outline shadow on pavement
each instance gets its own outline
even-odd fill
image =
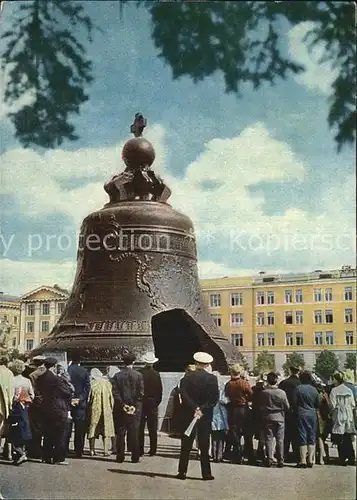
[[[161,473],[151,472],[137,471],[133,471],[118,469],[108,469],[109,472],[132,475],[149,477],[156,478],[156,477],[167,478],[176,479],[176,475]],[[201,478],[193,477],[187,477],[187,479],[192,480],[197,480],[202,481],[202,479]]]

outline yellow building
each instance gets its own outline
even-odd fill
[[[287,355],[294,351],[303,354],[307,368],[312,368],[318,353],[325,349],[333,350],[339,356],[342,366],[347,352],[356,352],[357,347],[356,336],[356,269],[346,265],[342,269],[330,271],[316,271],[309,273],[283,274],[267,274],[263,272],[254,277],[229,277],[201,280],[202,291],[212,317],[223,333],[247,358],[252,367],[256,356],[260,351],[269,351],[274,354],[277,371],[281,371]]]
[[[2,292],[0,292],[0,315],[1,329],[6,330],[7,334],[7,347],[11,349],[18,348],[19,342],[20,309],[20,298],[15,296],[6,295]]]
[[[42,340],[46,338],[58,320],[62,313],[66,302],[69,296],[68,291],[63,289],[57,285],[52,286],[42,286],[22,296],[20,300],[20,337],[19,348],[20,352],[27,352],[39,346]]]

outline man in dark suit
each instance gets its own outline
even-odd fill
[[[211,473],[209,454],[209,448],[213,413],[213,409],[219,399],[219,391],[217,377],[208,372],[213,359],[211,355],[203,352],[197,352],[194,356],[197,370],[187,373],[181,381],[180,388],[180,392],[182,400],[182,409],[183,433],[181,441],[181,448],[177,479],[186,479],[190,453],[196,433],[197,432],[198,443],[200,451],[201,472],[203,480],[213,480],[214,478]],[[198,418],[196,425],[191,434],[188,437],[185,432],[194,417]]]
[[[113,389],[114,407],[113,411],[115,428],[117,439],[117,453],[116,460],[120,463],[124,462],[125,456],[125,437],[127,433],[128,445],[131,452],[131,461],[135,463],[139,462],[140,457],[139,436],[139,430],[142,408],[142,402],[144,394],[144,382],[142,374],[133,368],[135,360],[135,355],[130,353],[126,353],[122,356],[122,360],[125,366],[111,379]]]
[[[43,433],[44,437],[42,455],[42,461],[46,463],[52,463],[62,465],[69,465],[65,460],[67,450],[66,446],[67,442],[68,418],[68,413],[73,392],[73,387],[66,378],[57,376],[56,372],[57,359],[49,357],[45,359],[44,365],[46,369],[44,373],[37,378],[36,386],[37,394],[40,396],[41,402],[43,422]]]
[[[298,422],[296,410],[294,403],[294,398],[296,389],[301,383],[299,377],[300,367],[292,366],[290,369],[290,376],[279,383],[279,388],[285,391],[290,406],[290,410],[286,413],[285,422],[284,450],[284,454],[286,462],[294,462],[298,463],[300,458],[299,453],[298,430]],[[290,445],[291,444],[293,452],[291,456],[289,455]]]
[[[153,457],[157,451],[158,412],[158,407],[162,400],[162,383],[160,375],[153,367],[153,366],[158,360],[153,352],[148,352],[143,356],[142,361],[145,362],[145,366],[141,371],[144,381],[144,391],[143,406],[141,418],[139,438],[140,450],[140,456],[144,455],[144,435],[145,425],[147,422],[147,426],[149,434],[150,448],[148,454]]]
[[[88,398],[90,390],[90,380],[89,375],[86,369],[80,365],[80,357],[78,353],[74,352],[71,357],[71,363],[68,369],[71,381],[74,387],[75,391],[72,401],[71,408],[71,415],[72,419],[69,426],[68,439],[68,449],[73,426],[74,424],[74,449],[76,458],[81,458],[83,454],[86,428],[86,411]]]

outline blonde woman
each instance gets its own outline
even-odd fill
[[[103,375],[99,369],[95,368],[90,372],[91,384],[88,407],[89,413],[89,424],[88,437],[91,457],[95,455],[95,439],[101,436],[103,440],[104,452],[104,456],[109,456],[109,442],[115,435],[113,417],[113,403],[112,386],[109,380]]]

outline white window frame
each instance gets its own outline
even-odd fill
[[[35,329],[35,322],[33,321],[27,321],[26,324],[26,333],[34,333]],[[30,327],[29,329],[29,325],[32,325],[31,329]]]
[[[241,292],[233,292],[235,293],[231,293],[231,307],[242,306],[243,306],[243,293]]]
[[[333,289],[331,288],[326,288],[325,291],[325,301],[328,302],[332,302],[333,298]]]
[[[264,326],[265,322],[265,316],[264,312],[258,312],[256,315],[256,325],[259,326]]]
[[[321,331],[316,331],[318,332],[314,332],[314,345],[322,345],[323,343],[323,332]],[[316,342],[317,339],[320,339],[320,342]]]
[[[293,303],[293,291],[290,289],[288,289],[284,291],[284,303],[289,304]]]
[[[260,291],[258,292],[256,292],[256,304],[259,305],[265,305],[265,293]]]
[[[213,293],[209,295],[209,300],[210,308],[216,308],[221,307],[221,294],[219,293]]]
[[[321,302],[322,300],[322,289],[320,288],[315,288],[314,291],[314,301],[317,302]]]
[[[268,312],[267,315],[267,325],[272,326],[276,325],[275,324],[275,313],[273,312]]]
[[[303,301],[303,290],[301,289],[297,289],[295,292],[295,302],[298,303],[302,303]]]
[[[264,347],[265,345],[265,334],[263,333],[258,333],[257,336],[257,346],[260,347]]]
[[[314,310],[314,324],[322,324],[323,320],[323,314],[322,310]],[[316,321],[317,318],[319,318],[319,321]],[[317,314],[318,313],[320,314]]]
[[[353,310],[352,308],[348,308],[344,310],[344,322],[347,323],[353,323]]]
[[[267,334],[267,345],[270,347],[274,347],[275,345],[275,333],[273,332],[271,332]]]
[[[35,304],[27,304],[26,313],[27,316],[35,316]]]
[[[294,322],[293,311],[285,311],[284,314],[284,324],[289,325],[287,324],[291,325],[289,324],[294,324]],[[289,322],[288,324],[287,319],[289,313],[289,318],[291,315],[291,323]]]
[[[243,313],[231,313],[231,326],[243,326],[244,320]]]
[[[46,316],[50,315],[50,303],[48,302],[44,302],[42,303],[41,304],[41,315]],[[46,305],[46,311],[48,306],[48,312],[44,312],[45,307]]]
[[[270,305],[275,304],[275,295],[274,291],[268,291],[267,294],[267,304]]]
[[[234,346],[239,347],[243,347],[243,333],[231,333],[231,342]]]
[[[328,324],[333,324],[334,320],[333,310],[331,309],[326,309],[325,312],[325,323]],[[327,317],[331,315],[332,321],[327,321]]]
[[[344,300],[347,301],[352,301],[353,299],[353,294],[352,287],[349,286],[344,288]]]
[[[294,341],[293,332],[286,332],[285,335],[285,345],[288,346],[292,346],[294,345]]]
[[[303,310],[298,310],[296,311],[295,312],[295,323],[298,324],[303,324],[304,318]]]
[[[211,316],[214,322],[217,327],[221,327],[222,323],[222,316],[219,314],[212,314]]]
[[[25,342],[25,350],[27,351],[31,351],[33,349],[34,345],[34,339],[26,339]],[[31,347],[28,347],[28,343],[31,343]]]
[[[57,304],[57,314],[62,314],[64,310],[65,306],[65,302],[60,302],[58,303]]]
[[[41,333],[49,333],[50,329],[50,322],[47,320],[42,320],[41,323]],[[44,330],[44,328],[43,330],[44,324],[47,324],[48,325],[48,329]]]
[[[295,335],[295,345],[298,346],[303,346],[304,344],[304,333],[302,332],[296,332]]]
[[[348,345],[353,345],[354,341],[354,333],[351,329],[351,331],[345,331],[345,344]],[[351,339],[351,342],[348,341],[348,339]]]
[[[333,331],[326,331],[325,334],[325,341],[326,345],[334,345],[334,342],[335,336]],[[329,340],[332,339],[332,342]]]

